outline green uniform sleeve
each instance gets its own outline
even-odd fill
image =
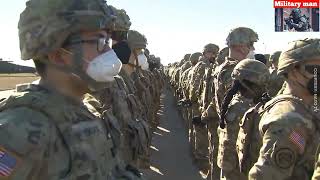
[[[2,156],[0,160],[1,167],[0,172],[0,179],[24,180],[25,179],[49,179],[47,165],[44,160],[47,155],[49,142],[50,130],[51,128],[45,115],[39,112],[23,107],[6,110],[0,113],[0,145]]]
[[[258,160],[251,169],[249,173],[249,180],[275,180],[292,179],[295,174],[299,174],[299,178],[308,176],[304,171],[298,172],[294,172],[302,170],[296,167],[295,167],[300,158],[304,155],[306,146],[308,129],[303,119],[296,114],[291,113],[290,115],[283,115],[282,117],[278,117],[274,119],[270,116],[262,119],[260,125],[260,130],[263,135],[263,144],[260,150],[260,154]],[[262,121],[268,121],[268,123],[263,124],[264,122]]]

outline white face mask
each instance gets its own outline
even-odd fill
[[[248,59],[255,59],[255,51],[254,50],[250,50],[247,56],[245,57]]]
[[[140,67],[141,65],[141,69],[144,70],[148,70],[149,69],[149,65],[147,61],[147,57],[143,54],[139,54],[137,58],[138,58],[138,62]]]
[[[114,80],[114,76],[118,75],[121,69],[122,65],[122,64],[113,50],[110,50],[94,58],[89,64],[86,72],[90,77],[98,82],[110,82]]]

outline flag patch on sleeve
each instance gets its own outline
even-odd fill
[[[18,162],[17,158],[8,152],[4,149],[0,147],[0,177],[9,177],[12,173]]]
[[[299,133],[295,131],[294,131],[290,134],[289,138],[292,143],[298,148],[300,153],[303,153],[305,148],[306,143],[304,137]]]

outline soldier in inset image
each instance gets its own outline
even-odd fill
[[[306,16],[301,14],[301,10],[298,8],[296,8],[292,10],[289,16],[289,17],[284,20],[289,29],[290,30],[294,29],[295,31],[302,32],[308,31],[312,28],[311,27],[309,20],[309,17]]]

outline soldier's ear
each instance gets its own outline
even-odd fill
[[[71,59],[72,58],[70,53],[67,53],[63,51],[60,49],[49,53],[48,56],[49,61],[54,64],[59,65],[65,65],[70,64],[69,59]]]

